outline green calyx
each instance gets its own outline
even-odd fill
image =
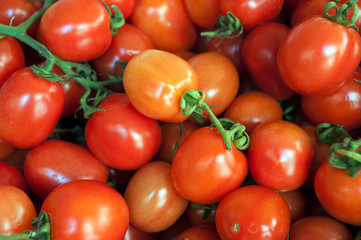
[[[110,16],[110,29],[112,33],[112,36],[116,35],[117,32],[119,28],[120,28],[125,24],[125,20],[122,13],[118,7],[114,5],[111,6],[111,8],[102,0],[103,3],[107,11]],[[111,10],[112,8],[114,12],[114,15]]]
[[[332,1],[331,1],[326,5],[324,9],[324,13],[327,19],[334,22],[342,25],[346,27],[353,27],[358,32],[358,28],[355,24],[358,18],[359,10],[358,5],[355,3],[359,0],[350,0],[345,4],[344,4],[339,8],[336,2]],[[352,16],[350,20],[347,20],[349,11],[352,9],[350,8],[354,8]],[[328,12],[331,8],[335,8],[336,12],[334,15],[330,15]]]

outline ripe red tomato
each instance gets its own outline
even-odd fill
[[[12,145],[19,148],[30,148],[44,141],[52,132],[62,112],[64,104],[64,91],[59,83],[49,81],[34,74],[30,68],[21,68],[9,77],[6,82],[0,90],[0,138]]]
[[[19,188],[29,195],[29,189],[27,183],[23,174],[21,171],[9,163],[0,161],[0,184],[8,184],[13,185]]]
[[[95,180],[75,180],[61,185],[51,192],[44,201],[41,207],[41,211],[45,211],[51,216],[50,220],[51,224],[51,240],[64,240],[85,239],[90,238],[100,240],[100,239],[115,240],[123,239],[129,224],[129,214],[126,202],[118,192],[106,184]]]
[[[103,3],[98,0],[62,0],[54,3],[48,8],[41,18],[39,28],[40,40],[48,47],[50,51],[63,60],[77,62],[89,61],[99,56],[106,51],[111,43],[112,37],[110,29],[110,17]]]
[[[176,190],[173,185],[171,175],[171,168],[170,164],[162,161],[155,161],[147,164],[137,171],[130,181],[125,191],[124,197],[127,203],[129,210],[131,224],[141,230],[148,232],[157,232],[165,230],[176,222],[184,212],[188,205],[188,200],[184,199]]]
[[[125,20],[129,18],[133,11],[135,6],[136,0],[104,0],[105,3],[110,7],[114,5],[118,7],[122,14]],[[114,13],[113,9],[112,12]]]
[[[85,136],[86,142],[90,150],[97,158],[108,166],[118,169],[125,170],[137,169],[143,166],[152,159],[158,150],[161,142],[161,132],[159,124],[156,120],[147,117],[138,112],[133,106],[126,95],[123,93],[116,93],[108,95],[98,107],[104,111],[95,112],[87,122],[85,128]]]
[[[290,212],[288,204],[280,194],[262,186],[250,185],[248,186],[242,187],[232,192],[222,199],[217,208],[216,213],[216,226],[221,239],[226,240],[242,240],[240,239],[257,240],[263,239],[274,240],[286,239],[290,226]]]
[[[301,189],[296,189],[296,190],[285,192],[279,192],[281,196],[285,199],[289,206],[290,210],[291,223],[292,223],[305,216],[306,214],[306,201],[304,195],[304,194]]]
[[[187,11],[190,17],[194,23],[195,24],[200,27],[207,28],[213,28],[217,21],[218,17],[221,13],[220,4],[220,0],[185,0],[184,3]]]
[[[152,233],[143,231],[138,229],[131,224],[129,224],[128,229],[123,239],[121,240],[157,240],[158,233]]]
[[[182,196],[191,201],[200,204],[211,204],[220,201],[224,196],[240,186],[246,177],[248,170],[248,165],[246,156],[240,151],[236,149],[232,142],[232,151],[227,151],[222,137],[217,129],[213,127],[202,127],[190,134],[179,147],[173,159],[172,166],[172,177],[174,185],[177,190]]]
[[[33,148],[27,153],[24,165],[24,174],[28,184],[32,191],[38,196],[43,199],[54,189],[61,184],[78,179],[91,179],[103,182],[105,183],[108,178],[108,169],[102,162],[95,158],[89,150],[73,143],[61,140],[49,140],[41,143]]]
[[[216,240],[220,238],[219,236],[216,228],[215,225],[210,225],[204,224],[206,225],[196,225],[192,226],[185,230],[178,236],[177,240],[191,239],[204,240]]]
[[[0,161],[2,161],[6,159],[13,154],[16,150],[17,149],[13,146],[5,142],[0,138]]]
[[[260,124],[252,133],[250,137],[250,145],[248,149],[248,155],[250,171],[254,180],[259,184],[278,191],[289,191],[297,189],[303,185],[307,178],[314,151],[312,142],[310,136],[302,128],[295,124],[287,121],[280,120],[278,121],[273,121]]]
[[[358,66],[361,59],[361,37],[353,28],[346,27],[322,17],[317,16],[309,18],[293,27],[288,33],[280,46],[278,54],[278,68],[283,79],[289,87],[300,94],[315,95],[323,95],[331,92],[335,90],[351,76]]]
[[[123,80],[125,91],[133,106],[141,113],[151,118],[167,122],[180,122],[185,120],[189,117],[182,114],[180,110],[180,102],[182,94],[189,89],[197,89],[198,83],[198,79],[197,74],[192,66],[186,61],[180,57],[165,51],[150,49],[142,52],[131,59],[125,68]]]

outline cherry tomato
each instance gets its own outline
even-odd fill
[[[85,136],[86,142],[90,150],[97,158],[108,166],[118,169],[125,170],[137,169],[149,162],[158,150],[161,142],[161,132],[159,124],[156,120],[147,117],[138,112],[132,105],[126,95],[122,93],[116,93],[107,96],[97,108],[105,110],[95,112],[87,122],[85,128]]]
[[[257,240],[263,239],[274,240],[286,239],[290,226],[290,212],[288,204],[280,194],[262,186],[251,185],[242,187],[232,192],[222,199],[217,208],[216,213],[216,226],[221,239],[226,240],[236,240],[240,239]]]
[[[186,9],[192,20],[197,26],[205,28],[212,28],[216,24],[218,17],[221,13],[220,4],[220,0],[186,0],[184,1]]]
[[[106,184],[95,180],[74,180],[60,185],[49,194],[44,201],[41,207],[41,211],[47,212],[51,217],[51,239],[56,240],[85,239],[90,238],[100,240],[100,239],[115,240],[123,239],[129,224],[129,214],[126,202],[122,196],[115,190]]]
[[[131,59],[125,68],[123,80],[125,91],[133,106],[141,113],[151,118],[167,122],[180,122],[186,120],[188,116],[183,115],[180,110],[180,100],[183,93],[189,89],[197,89],[198,85],[198,79],[197,74],[193,67],[186,61],[180,57],[165,51],[150,49],[142,52]]]
[[[0,206],[0,234],[5,235],[10,235],[17,234],[23,231],[28,230],[32,230],[31,222],[32,218],[35,218],[37,214],[34,206],[31,200],[26,193],[25,194],[22,190],[15,186],[7,184],[0,184],[1,203]]]
[[[43,15],[40,21],[39,32],[41,41],[48,47],[50,51],[63,60],[78,62],[89,61],[99,56],[107,50],[111,43],[112,37],[110,29],[110,17],[103,3],[98,0],[63,0],[56,2],[49,7]]]
[[[139,230],[131,224],[129,224],[128,229],[123,239],[121,240],[157,240],[158,233],[151,233]]]
[[[296,189],[296,190],[285,192],[279,192],[282,197],[286,200],[289,206],[290,210],[291,223],[292,223],[305,216],[306,214],[306,201],[303,193],[301,189]]]
[[[0,138],[12,145],[19,148],[30,148],[40,143],[46,139],[54,129],[63,109],[64,103],[64,91],[59,83],[49,81],[34,74],[30,68],[21,68],[9,77],[6,82],[0,90]]]
[[[246,177],[248,170],[248,165],[246,156],[241,151],[237,150],[232,142],[232,151],[227,151],[222,137],[217,129],[213,127],[202,127],[190,134],[179,147],[174,156],[172,164],[172,177],[174,185],[177,190],[182,196],[191,201],[200,204],[211,204],[220,201],[224,196],[240,186]]]
[[[196,43],[197,37],[197,32],[195,26],[189,16],[182,0],[138,0],[136,3],[135,8],[131,16],[131,21],[134,25],[142,30],[145,34],[149,36],[154,44],[155,48],[167,51],[172,51],[190,49]]]
[[[307,178],[314,151],[312,141],[309,135],[302,128],[295,124],[287,121],[280,120],[278,121],[273,121],[260,124],[252,133],[250,137],[250,145],[248,149],[248,155],[250,171],[254,180],[259,184],[278,191],[289,191],[297,189],[303,185]]]
[[[110,7],[114,5],[118,7],[122,14],[125,20],[129,18],[133,11],[135,6],[136,0],[104,0],[105,3]],[[114,13],[114,10],[111,11]]]
[[[129,208],[130,218],[131,224],[141,230],[149,232],[157,232],[162,231],[174,224],[186,210],[188,204],[188,200],[184,199],[176,190],[173,185],[171,177],[171,168],[170,164],[162,161],[155,161],[145,165],[137,171],[130,181],[126,189],[124,196]]]
[[[219,239],[219,236],[216,229],[215,225],[194,225],[196,226],[192,226],[184,231],[178,236],[177,240],[189,239],[206,240],[215,240]]]
[[[0,161],[0,184],[8,184],[13,185],[19,188],[24,191],[28,196],[29,194],[29,189],[27,183],[23,174],[20,170],[13,166],[9,163]]]

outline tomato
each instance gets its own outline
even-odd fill
[[[191,201],[200,204],[208,204],[215,203],[221,200],[224,196],[240,186],[246,177],[248,170],[248,165],[246,156],[241,151],[237,150],[232,142],[232,151],[227,151],[222,137],[217,129],[213,127],[202,127],[190,134],[179,147],[174,156],[172,164],[172,177],[174,185],[177,190],[182,196]]]
[[[53,54],[66,61],[81,62],[91,60],[99,56],[107,50],[111,43],[112,37],[110,29],[110,17],[103,3],[98,0],[62,0],[54,3],[48,8],[41,18],[39,28],[40,39]]]
[[[309,216],[301,219],[291,225],[289,236],[289,240],[302,240],[313,239],[324,240],[335,239],[350,240],[354,239],[349,229],[342,223],[333,218],[326,216]]]
[[[279,192],[282,197],[286,200],[289,206],[290,210],[291,223],[292,223],[305,216],[306,214],[306,201],[304,195],[304,194],[301,189],[296,189],[296,190],[285,192]]]
[[[197,74],[193,67],[186,61],[180,57],[165,51],[150,49],[142,52],[131,59],[125,68],[123,80],[125,91],[133,106],[141,113],[151,118],[167,122],[180,122],[185,120],[189,117],[182,114],[180,110],[180,102],[182,94],[189,89],[197,89],[198,85],[198,79]]]
[[[143,231],[140,230],[135,227],[131,224],[129,224],[128,229],[123,239],[124,240],[157,240],[158,233],[151,233]]]
[[[19,148],[30,148],[40,143],[46,139],[54,129],[63,109],[64,103],[64,91],[59,83],[49,81],[34,74],[30,68],[21,68],[9,77],[6,82],[0,90],[0,138],[12,145]]]
[[[198,90],[205,92],[205,101],[209,106],[213,106],[212,111],[216,116],[220,115],[231,103],[236,96],[240,85],[238,72],[234,64],[225,56],[219,53],[213,52],[204,52],[197,55],[188,60],[188,61],[195,70],[198,77]],[[205,110],[203,114],[205,116],[210,116]]]
[[[297,189],[303,185],[307,178],[314,150],[310,136],[302,128],[295,124],[287,121],[280,120],[278,121],[273,121],[260,124],[252,133],[250,137],[250,145],[248,149],[248,155],[250,172],[254,180],[259,184],[278,191],[289,191]]]
[[[266,22],[274,20],[280,13],[282,9],[284,1],[282,0],[270,0],[266,1],[260,0],[220,0],[222,14],[225,15],[229,12],[232,12],[240,21],[242,25],[244,30],[249,30],[257,26]]]
[[[64,183],[78,179],[92,179],[106,183],[108,176],[108,168],[101,162],[93,156],[89,150],[73,143],[61,140],[49,140],[41,143],[33,148],[27,153],[24,165],[24,174],[31,189],[35,194],[41,198],[45,198],[54,188]]]
[[[4,83],[9,76],[17,70],[21,68],[25,67],[25,62],[24,53],[21,46],[18,41],[14,38],[10,37],[8,37],[0,39],[0,57],[1,61],[0,68],[0,88]]]
[[[183,214],[173,225],[163,231],[162,230],[159,234],[158,240],[177,240],[177,238],[183,231],[192,226],[185,214]]]
[[[232,192],[222,199],[217,208],[216,213],[216,226],[221,239],[226,240],[236,240],[240,239],[257,240],[263,239],[274,240],[286,239],[290,226],[290,212],[288,204],[280,194],[262,186],[251,185],[242,187]]]
[[[178,236],[177,240],[189,239],[206,240],[215,240],[219,239],[219,236],[216,229],[215,225],[208,225],[204,224],[206,225],[196,225],[189,228],[184,231]]]
[[[19,188],[29,195],[29,189],[27,183],[23,174],[20,170],[13,166],[9,163],[0,161],[0,184],[8,184],[13,185]]]
[[[360,171],[355,177],[350,177],[344,169],[340,169],[330,166],[327,160],[317,169],[314,181],[314,188],[317,198],[324,209],[333,217],[345,223],[356,225],[361,225],[361,210],[359,207],[361,203],[361,175]]]
[[[122,13],[123,17],[125,20],[129,18],[133,11],[135,6],[136,0],[104,0],[105,3],[110,7],[114,5],[115,6],[117,6]],[[112,12],[114,12],[113,9]]]
[[[50,220],[51,224],[51,239],[55,240],[86,239],[90,237],[95,240],[105,239],[110,240],[117,240],[122,239],[126,233],[129,223],[129,214],[126,202],[122,196],[115,190],[106,184],[95,180],[76,180],[62,184],[59,186],[48,195],[41,206],[41,211],[45,211],[51,216]]]
[[[303,95],[323,95],[331,92],[335,90],[351,76],[358,66],[361,59],[361,37],[354,29],[345,27],[339,24],[322,17],[316,16],[303,21],[292,28],[281,43],[278,54],[278,68],[283,79],[288,86],[295,91]]]
[[[25,194],[22,190],[15,186],[7,184],[0,184],[1,203],[0,206],[0,234],[6,235],[10,235],[17,234],[23,231],[32,229],[31,222],[32,218],[35,218],[37,214],[34,206],[31,200],[26,193]]]
[[[172,53],[182,58],[187,61],[196,55],[196,53],[192,51],[188,50],[179,50],[172,52]]]
[[[188,218],[190,223],[193,225],[211,224],[215,224],[215,216],[216,208],[206,209],[205,207],[201,208],[195,208],[191,205],[193,204],[189,204],[186,211],[186,214]]]
[[[190,49],[196,43],[197,37],[197,32],[195,26],[189,16],[182,0],[138,0],[136,3],[135,8],[130,18],[132,23],[150,37],[155,47],[155,48],[167,51],[172,51]]]
[[[116,93],[108,95],[98,107],[104,111],[95,112],[87,122],[85,128],[85,136],[86,142],[90,150],[97,158],[108,166],[118,169],[125,170],[137,169],[149,162],[158,150],[161,142],[161,132],[159,124],[156,120],[147,117],[138,112],[133,106],[126,95],[123,93]]]
[[[213,28],[217,21],[218,17],[221,13],[220,4],[220,0],[186,0],[184,1],[186,9],[192,20],[197,26],[205,28]]]
[[[226,110],[224,114],[224,117],[240,123],[245,126],[248,134],[251,134],[256,127],[260,124],[266,122],[272,121],[281,120],[283,116],[282,108],[278,101],[274,98],[263,92],[259,91],[252,91],[248,92],[242,93],[235,98],[231,104]]]
[[[16,150],[17,149],[13,146],[5,142],[1,139],[0,140],[0,161],[3,161],[4,160],[13,154]]]
[[[242,53],[243,61],[246,67],[247,71],[251,76],[256,85],[264,92],[279,100],[284,100],[288,99],[294,95],[294,91],[288,87],[280,75],[277,64],[277,56],[280,44],[285,37],[289,30],[289,27],[283,24],[275,22],[271,22],[260,25],[246,35],[242,47]]]
[[[174,224],[184,212],[188,205],[188,200],[184,199],[176,190],[173,185],[171,175],[171,168],[170,164],[162,161],[155,161],[147,164],[137,171],[130,181],[126,189],[124,196],[129,208],[130,218],[131,224],[141,230],[149,232],[157,232],[162,231]]]

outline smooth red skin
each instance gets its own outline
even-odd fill
[[[184,3],[187,11],[190,17],[194,23],[195,24],[199,27],[206,28],[213,28],[217,21],[219,15],[221,15],[220,2],[220,0],[185,0]]]
[[[6,160],[7,158],[13,154],[16,150],[17,149],[13,146],[5,142],[1,139],[0,140],[0,161]]]
[[[143,166],[151,160],[158,150],[160,145],[162,136],[159,124],[156,120],[147,117],[137,111],[130,102],[127,96],[122,93],[116,93],[107,96],[97,108],[106,110],[95,112],[87,122],[85,128],[85,136],[86,142],[90,150],[97,158],[108,166],[118,169],[125,170],[137,169]]]
[[[302,218],[306,215],[306,201],[304,195],[304,194],[301,189],[296,189],[296,190],[285,192],[279,192],[282,197],[286,200],[289,206],[290,210],[291,223],[292,223]]]
[[[29,194],[29,189],[23,173],[18,169],[9,163],[1,161],[0,162],[0,184],[8,184],[13,185],[19,188],[24,191],[28,196]]]
[[[286,239],[290,226],[290,212],[288,204],[280,194],[262,186],[254,185],[249,185],[235,190],[222,199],[216,210],[216,228],[222,240],[239,240],[243,239],[252,240],[258,240],[262,239],[267,240],[275,240]],[[234,224],[240,224],[240,232],[233,231]]]
[[[259,25],[264,23],[275,19],[280,13],[282,9],[284,1],[282,0],[270,0],[266,1],[262,0],[220,0],[221,11],[223,15],[226,15],[229,11],[233,13],[240,21],[242,25],[244,30],[249,30]]]
[[[15,72],[17,70],[21,68],[25,67],[25,60],[24,53],[21,46],[18,41],[14,38],[10,37],[8,37],[0,39],[0,56],[1,60],[0,71],[0,88],[11,74]]]
[[[359,207],[361,203],[361,173],[359,173],[354,177],[350,177],[345,170],[336,168],[329,165],[327,160],[319,168],[316,173],[314,183],[314,189],[317,197],[320,203],[327,213],[333,217],[345,223],[359,226],[361,223],[361,210]]]
[[[128,229],[123,239],[121,240],[157,240],[158,233],[151,233],[139,230],[131,224],[129,224]]]
[[[129,214],[126,202],[122,196],[115,190],[106,184],[93,180],[75,180],[61,185],[51,192],[44,201],[41,207],[41,211],[45,211],[50,214],[52,227],[51,236],[51,240],[63,240],[86,239],[90,236],[95,240],[117,240],[122,239],[126,233],[129,223]]]
[[[110,7],[113,5],[117,6],[121,12],[125,20],[129,18],[133,11],[135,6],[136,0],[104,0],[105,3]],[[114,12],[115,14],[114,10],[111,12]]]
[[[196,226],[192,226],[184,231],[178,236],[177,240],[189,239],[206,240],[216,240],[220,238],[219,236],[216,228],[215,225],[194,225]]]
[[[135,8],[130,18],[132,23],[150,37],[155,47],[155,48],[167,51],[186,50],[191,49],[196,42],[197,38],[197,33],[196,28],[189,16],[182,0],[140,0],[136,2]]]
[[[196,72],[192,66],[186,61],[180,57],[171,53],[165,51],[153,49],[149,49],[142,52],[131,59],[128,63],[124,71],[123,82],[125,91],[133,105],[137,110],[146,116],[160,121],[177,123],[185,120],[189,117],[182,114],[180,110],[180,102],[182,94],[187,90],[192,89],[197,89],[198,85],[198,77]]]
[[[361,50],[360,52],[361,40],[360,35],[352,28],[347,28],[321,17],[311,17],[301,23],[296,25],[290,30],[280,46],[278,56],[278,67],[283,79],[290,88],[303,95],[323,95],[332,92],[348,79],[358,67],[361,57]]]
[[[242,51],[243,61],[249,74],[251,75],[252,79],[259,88],[261,90],[278,100],[284,100],[288,99],[294,95],[294,91],[288,87],[280,75],[277,63],[277,58],[279,47],[281,43],[287,34],[290,28],[283,24],[275,22],[268,22],[257,27],[247,34],[242,45]]]
[[[361,84],[355,81],[356,80],[361,79],[361,73],[357,71],[347,81],[334,91],[328,94],[320,96],[301,96],[301,106],[304,113],[311,122],[316,125],[324,122],[338,124],[343,126],[347,130],[355,129],[361,126]]]
[[[108,80],[109,78],[106,73],[114,75],[114,64],[118,61],[124,61],[128,62],[132,57],[147,49],[151,49],[154,48],[153,44],[149,37],[142,31],[138,28],[130,24],[126,23],[118,30],[117,35],[113,36],[112,42],[107,51],[97,58],[90,62],[101,80]],[[124,92],[122,84],[119,83],[115,84],[106,86],[118,92]],[[119,65],[116,69],[116,74],[120,75],[123,69]]]
[[[289,240],[307,240],[309,239],[326,240],[332,239],[337,240],[350,240],[354,239],[349,229],[342,223],[333,218],[326,216],[308,216],[299,220],[291,225],[289,236]]]
[[[0,212],[0,234],[5,235],[11,235],[20,233],[26,230],[32,230],[31,221],[33,217],[34,219],[37,215],[34,205],[28,195],[22,191],[22,190],[15,186],[7,184],[0,184],[0,193],[1,197]]]
[[[213,127],[202,127],[190,134],[179,147],[173,159],[172,166],[172,177],[174,185],[177,190],[182,196],[191,201],[200,204],[209,204],[218,202],[227,194],[231,192],[240,186],[244,180],[248,172],[248,165],[246,156],[241,151],[237,150],[232,142],[232,150],[228,151],[218,130]]]
[[[131,179],[124,193],[124,197],[128,205],[130,216],[130,221],[134,226],[143,231],[150,232],[160,232],[172,226],[181,216],[185,211],[188,205],[188,200],[184,199],[177,191],[172,183],[171,172],[171,164],[161,161],[153,161],[140,168]]]
[[[38,196],[43,199],[54,189],[61,184],[78,179],[91,179],[106,183],[108,177],[108,169],[104,164],[94,157],[90,151],[85,148],[70,142],[59,140],[48,140],[34,147],[27,153],[24,165],[24,174],[27,182],[32,191]]]
[[[256,127],[260,124],[266,122],[272,121],[281,120],[283,116],[282,108],[279,102],[274,98],[263,92],[259,91],[250,91],[239,94],[233,101],[224,113],[224,117],[240,123],[246,127],[246,133],[251,134]]]
[[[0,138],[6,142],[18,148],[30,148],[44,141],[51,133],[55,127],[60,116],[64,105],[64,93],[59,83],[49,81],[43,78],[37,77],[30,68],[21,68],[9,77],[6,82],[0,90]]]
[[[112,37],[110,29],[110,17],[105,7],[101,1],[97,0],[63,0],[56,2],[48,8],[42,17],[40,22],[39,29],[40,39],[53,54],[64,60],[78,62],[89,61],[99,56],[106,51],[111,43]]]
[[[295,124],[287,121],[280,120],[278,121],[273,121],[260,124],[252,133],[250,137],[250,144],[248,150],[249,167],[252,177],[257,183],[261,185],[277,191],[289,191],[297,189],[303,185],[307,178],[314,151],[312,142],[310,136],[302,128]]]

